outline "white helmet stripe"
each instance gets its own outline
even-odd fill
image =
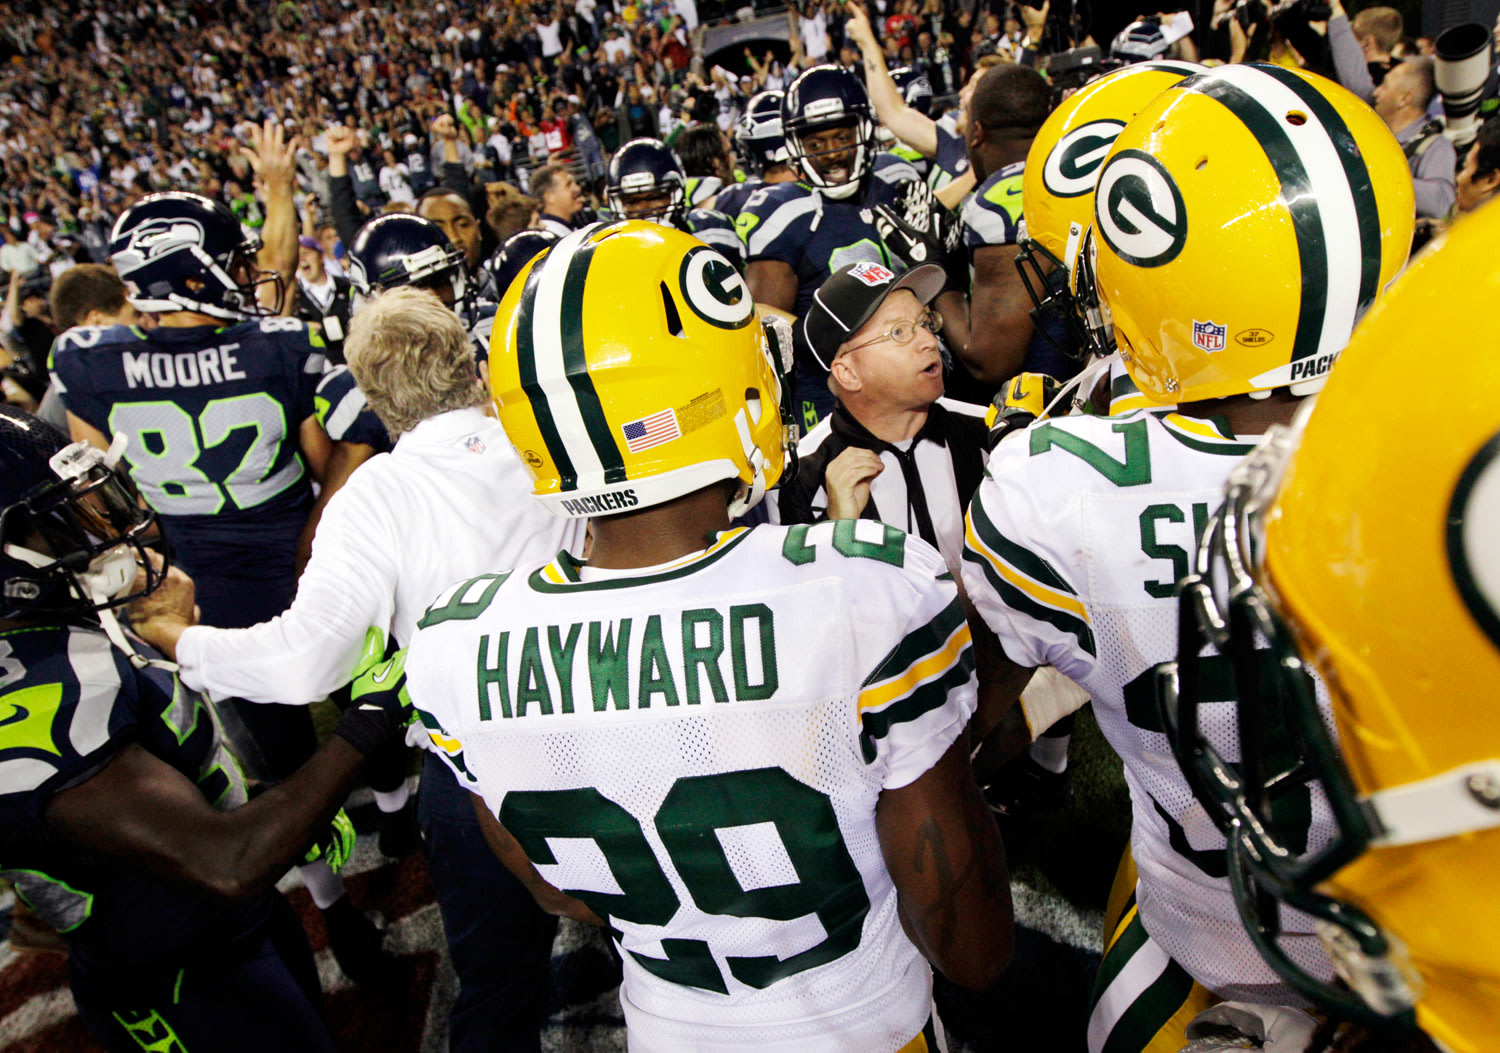
[[[576,484],[565,489],[593,490],[605,486],[605,469],[592,441],[566,368],[562,332],[562,304],[565,282],[574,257],[599,227],[595,225],[571,233],[558,243],[538,265],[540,272],[529,314],[536,381],[550,410],[552,422],[574,470]],[[527,321],[523,314],[521,324]]]
[[[1361,310],[1361,267],[1349,265],[1350,259],[1361,260],[1365,253],[1373,251],[1378,266],[1379,245],[1363,245],[1355,196],[1330,129],[1298,94],[1270,74],[1241,64],[1220,69],[1218,75],[1251,95],[1278,120],[1306,172],[1323,228],[1320,249],[1327,260],[1326,277],[1327,301],[1317,353],[1326,354],[1338,351],[1347,343]],[[1295,124],[1284,115],[1303,113],[1303,123]]]

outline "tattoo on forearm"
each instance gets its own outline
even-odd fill
[[[918,829],[912,864],[915,873],[934,876],[931,901],[913,905],[913,919],[928,942],[943,945],[955,937],[960,922],[959,893],[970,880],[979,879],[983,895],[992,902],[1009,905],[1009,882],[1003,846],[993,820],[975,794],[975,800],[966,803],[963,818],[967,843],[973,847],[965,859],[955,860],[942,827],[932,818],[926,819]]]

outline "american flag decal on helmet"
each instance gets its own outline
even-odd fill
[[[644,418],[624,424],[622,430],[629,453],[636,453],[681,437],[681,432],[674,411],[669,408]]]

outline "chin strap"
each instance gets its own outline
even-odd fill
[[[742,408],[736,412],[735,423],[746,461],[751,470],[751,479],[749,484],[742,482],[729,508],[730,519],[743,515],[760,502],[766,493],[765,456],[753,441],[747,409]]]

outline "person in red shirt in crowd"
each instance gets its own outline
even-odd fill
[[[571,149],[572,145],[572,138],[564,108],[554,100],[544,103],[543,116],[538,127],[546,137],[546,144],[549,156]]]

